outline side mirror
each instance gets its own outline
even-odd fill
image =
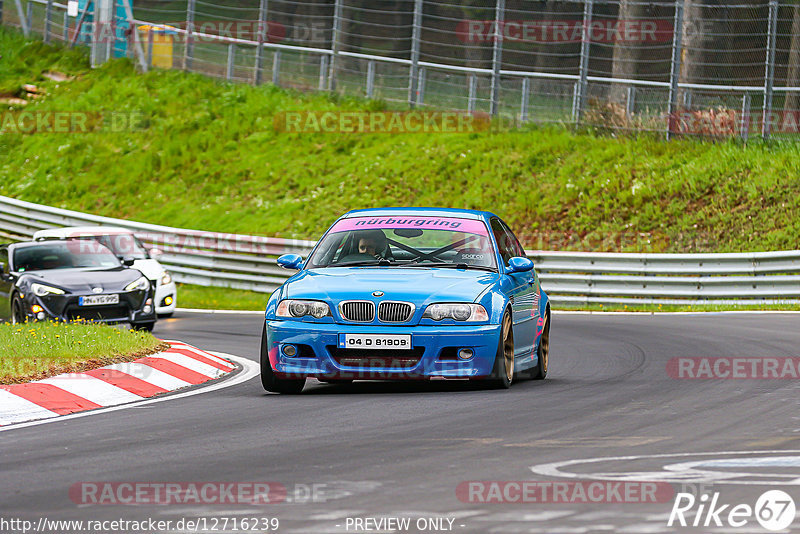
[[[121,260],[122,264],[128,267],[132,267],[136,261],[135,258],[131,257],[125,257]]]
[[[303,260],[301,256],[296,254],[286,254],[281,256],[277,259],[277,263],[280,267],[288,269],[298,270],[303,267]]]
[[[162,250],[157,248],[154,248],[149,250],[149,254],[152,259],[157,259],[164,254]]]
[[[534,267],[534,263],[530,259],[523,257],[513,257],[508,260],[508,265],[510,269],[510,273],[522,272],[526,272],[531,271]]]
[[[13,279],[9,273],[6,273],[5,269],[5,265],[4,263],[0,263],[0,280],[5,281],[10,281]]]

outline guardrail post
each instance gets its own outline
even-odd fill
[[[148,32],[147,41],[146,60],[147,68],[148,70],[152,69],[153,63],[153,54],[154,36],[154,32],[152,26]]]
[[[236,51],[234,43],[229,43],[227,53],[226,78],[229,81],[233,79],[235,62],[235,57]]]
[[[44,25],[43,32],[43,40],[46,44],[50,42],[50,31],[52,11],[52,0],[47,0],[45,11]]]
[[[279,49],[274,51],[273,59],[272,82],[273,85],[278,86],[280,82],[280,78],[281,52]]]
[[[475,110],[476,99],[477,85],[477,76],[474,74],[468,74],[468,98],[467,109],[468,113],[473,113]]]
[[[335,0],[334,9],[333,27],[332,32],[332,54],[329,61],[329,72],[327,78],[328,91],[336,91],[336,72],[340,48],[341,32],[341,27],[343,0]]]
[[[590,52],[591,38],[590,30],[592,21],[593,11],[593,0],[584,0],[584,8],[581,38],[580,67],[579,75],[580,79],[578,89],[575,105],[576,106],[574,115],[576,124],[580,124],[586,101],[586,97],[588,85],[587,81],[588,73],[588,65]]]
[[[268,14],[268,0],[260,0],[259,11],[258,44],[256,51],[255,63],[254,84],[259,86],[263,81],[263,65],[264,43],[267,39],[268,33],[268,24],[267,20]]]
[[[409,105],[413,108],[420,100],[418,80],[418,75],[420,51],[421,29],[422,22],[423,0],[414,0],[414,8],[411,43],[411,63],[409,71],[409,88],[408,99]]]
[[[324,54],[320,56],[320,70],[319,75],[318,90],[322,91],[326,89],[328,85],[327,81],[328,77],[328,67],[329,59],[327,55]]]
[[[636,87],[632,85],[627,87],[626,110],[627,117],[631,117],[635,113],[635,109]]]
[[[765,140],[769,139],[770,135],[772,115],[775,57],[777,29],[778,5],[778,0],[770,0],[769,5],[769,14],[767,38],[767,45],[765,71],[765,77],[763,103],[762,118],[762,135]]]
[[[185,36],[184,59],[184,70],[191,70],[193,62],[194,42],[193,34],[194,32],[195,6],[195,0],[188,0],[187,7],[186,32]]]
[[[368,65],[367,71],[366,90],[366,97],[369,99],[373,98],[374,90],[375,63],[374,60],[369,60]]]
[[[740,128],[740,135],[743,141],[746,143],[748,139],[750,126],[750,119],[751,97],[749,93],[744,93],[742,100],[742,106]]]
[[[493,47],[493,55],[491,85],[490,100],[490,112],[493,116],[499,114],[500,73],[502,61],[502,48],[503,28],[505,13],[505,0],[496,0],[495,24],[494,28]]]
[[[666,139],[670,140],[677,123],[675,115],[677,109],[678,87],[682,50],[683,15],[684,9],[684,0],[675,0],[675,9],[673,27],[673,35],[672,52],[670,74],[670,83],[668,107]]]
[[[30,31],[26,17],[25,11],[23,9],[22,5],[21,0],[15,0],[17,10],[24,36],[28,38]]]
[[[523,77],[522,82],[522,87],[520,121],[523,123],[528,122],[529,89],[530,81],[528,77]]]

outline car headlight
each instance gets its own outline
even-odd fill
[[[165,271],[163,275],[160,280],[160,285],[166,285],[171,283],[172,279],[171,274]]]
[[[330,306],[324,302],[312,300],[296,300],[288,299],[280,302],[277,309],[276,315],[279,317],[300,318],[309,315],[319,319],[331,315]]]
[[[64,290],[50,286],[36,283],[32,283],[31,288],[32,292],[37,296],[42,297],[49,295],[61,295],[66,294]]]
[[[147,290],[150,286],[150,281],[145,277],[143,276],[138,279],[125,287],[125,291],[142,291]]]
[[[422,317],[431,319],[435,321],[440,321],[446,319],[452,319],[461,322],[482,322],[488,320],[488,315],[485,308],[481,305],[468,303],[439,303],[429,305],[424,312]]]

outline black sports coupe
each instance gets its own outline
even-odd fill
[[[130,323],[133,328],[151,331],[156,321],[152,283],[139,271],[128,266],[133,260],[120,260],[107,248],[98,242],[90,240],[67,240],[61,241],[27,242],[0,245],[0,319],[19,324],[26,321],[57,320],[68,321],[83,320],[110,323]]]

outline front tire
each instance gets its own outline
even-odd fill
[[[263,388],[269,392],[285,394],[298,394],[302,392],[305,384],[305,378],[297,379],[283,379],[276,376],[270,362],[267,347],[266,326],[262,332],[260,357],[261,371],[261,380]]]
[[[12,298],[11,323],[12,325],[21,324],[25,322],[25,315],[23,311],[22,306],[16,294]]]
[[[137,331],[141,331],[152,332],[155,326],[155,322],[133,323],[131,324],[132,328]]]
[[[512,321],[510,312],[507,309],[503,316],[500,339],[492,373],[488,382],[491,388],[506,389],[510,388],[514,375],[514,347]]]
[[[545,316],[545,322],[537,350],[537,364],[534,368],[532,374],[532,378],[536,380],[542,380],[546,378],[549,365],[549,348],[550,342],[549,338],[550,328],[550,314],[548,310]]]

